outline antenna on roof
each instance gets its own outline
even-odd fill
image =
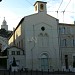
[[[61,12],[63,12],[63,23],[64,21],[64,14],[65,10]]]

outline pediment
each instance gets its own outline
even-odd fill
[[[40,22],[40,23],[35,24],[35,26],[39,25],[46,26],[53,27],[49,24],[44,22]]]
[[[47,30],[51,30],[52,28],[52,26],[44,22],[40,22],[42,23],[38,23],[34,25],[34,30],[43,31]]]

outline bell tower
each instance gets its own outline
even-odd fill
[[[47,13],[46,6],[47,2],[40,1],[36,1],[34,5],[35,13],[37,13],[42,12]]]

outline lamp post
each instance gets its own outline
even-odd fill
[[[29,39],[28,40],[29,42],[33,42],[33,47],[31,49],[31,59],[32,71],[33,69],[33,50],[35,47],[36,41],[37,43],[37,38],[35,36],[34,24],[33,26],[33,37],[32,37]]]
[[[33,68],[33,50],[35,47],[36,42],[37,44],[37,38],[35,36],[32,41],[33,43],[34,41],[34,44],[32,48],[31,49],[32,61],[32,70]]]
[[[33,39],[33,37],[29,40],[28,40],[30,43],[33,42],[33,47],[31,49],[31,60],[32,70],[33,68],[33,50],[35,47],[36,41],[37,43],[37,38],[35,36]]]

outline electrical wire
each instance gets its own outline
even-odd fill
[[[33,5],[29,0],[26,0],[32,7]]]
[[[65,6],[64,13],[66,9],[71,1],[72,0],[70,0],[66,7]]]
[[[63,23],[64,21],[64,14],[66,9],[71,1],[72,0],[70,0],[66,7],[65,8],[63,12],[62,10],[63,14]]]
[[[33,4],[29,0],[26,0],[25,6],[27,7],[28,10],[27,9],[25,13],[32,11],[32,9],[28,9],[28,8],[33,7]],[[29,3],[27,4],[27,3]],[[29,5],[28,5],[29,4]]]
[[[57,19],[58,17],[58,12],[63,2],[63,0],[62,0],[59,6],[57,12],[56,10],[57,14]]]
[[[62,0],[59,6],[57,12],[59,10],[63,2],[63,0]]]

